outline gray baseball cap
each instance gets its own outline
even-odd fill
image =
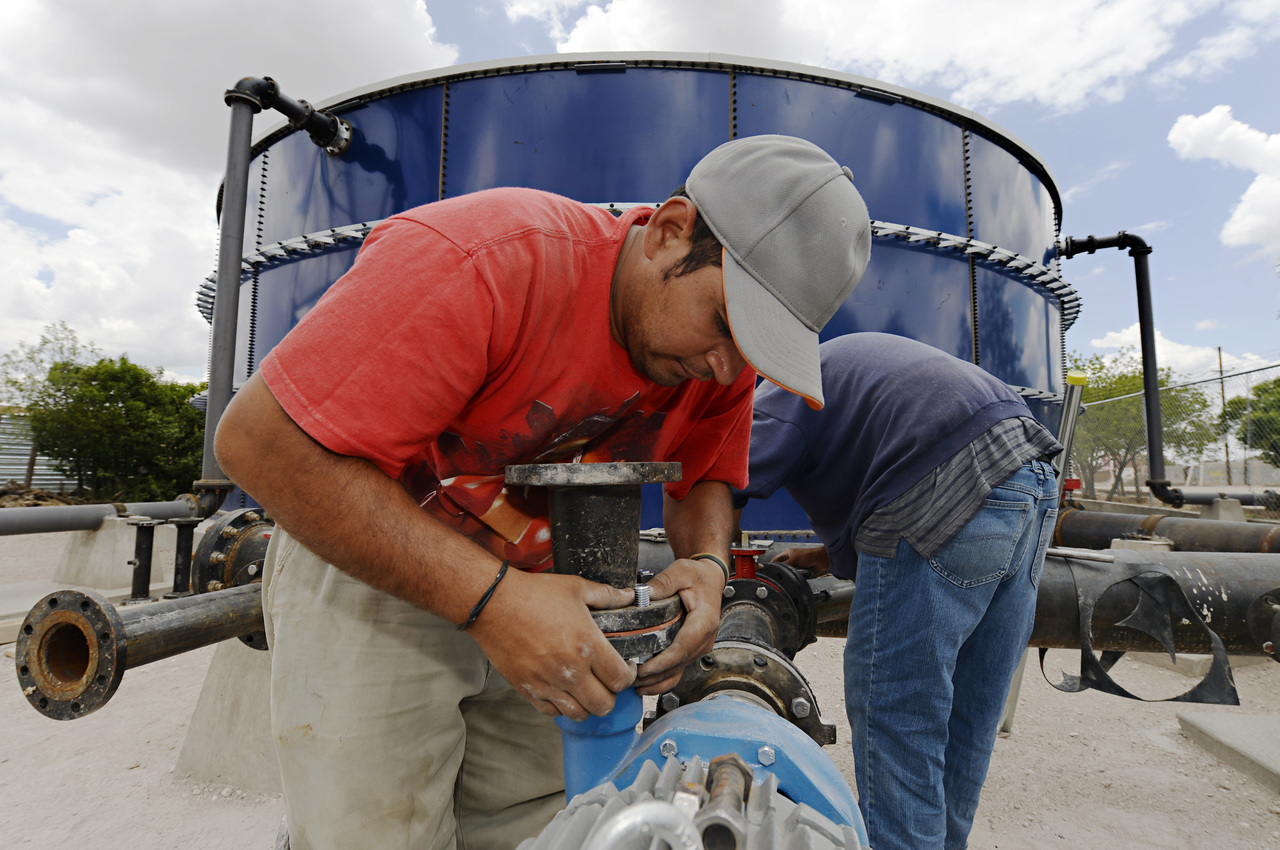
[[[803,397],[814,409],[823,407],[818,334],[859,282],[869,258],[872,231],[866,206],[853,183],[852,173],[813,143],[787,135],[761,135],[732,140],[712,150],[694,167],[685,184],[686,192],[723,248],[723,279],[728,320],[735,343],[748,363],[763,377]]]

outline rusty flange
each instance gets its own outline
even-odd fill
[[[684,621],[685,611],[678,595],[650,603],[647,607],[629,606],[624,608],[592,611],[592,617],[610,642],[623,658],[642,662],[670,646]]]
[[[111,698],[121,681],[126,665],[123,652],[107,651],[109,647],[126,644],[124,623],[116,610],[104,596],[92,591],[60,590],[44,598],[31,609],[19,631],[15,652],[18,679],[24,695],[35,708],[47,717],[59,720],[71,720],[83,716]]]

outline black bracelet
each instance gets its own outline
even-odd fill
[[[474,624],[483,609],[491,598],[500,582],[507,572],[509,565],[509,560],[504,560],[495,579],[470,612],[466,621],[456,627],[458,631],[464,631]]]
[[[689,560],[709,560],[713,562],[720,568],[723,573],[726,584],[730,581],[730,575],[728,567],[723,558],[713,553],[705,552],[691,555]]]

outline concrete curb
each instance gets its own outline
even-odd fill
[[[1240,770],[1280,794],[1280,717],[1272,715],[1242,715],[1217,712],[1187,712],[1176,714],[1183,734],[1223,762]]]

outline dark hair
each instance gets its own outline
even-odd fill
[[[722,266],[722,246],[703,219],[701,215],[697,213],[691,241],[690,249],[683,259],[675,263],[663,272],[663,281],[684,276],[708,266]],[[684,183],[671,193],[671,197],[689,198]]]

